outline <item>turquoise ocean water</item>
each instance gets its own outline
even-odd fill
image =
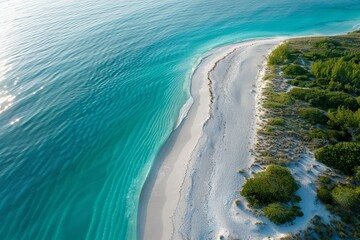
[[[169,0],[159,1],[141,0],[123,1],[68,0],[46,1],[0,0],[0,239],[105,239],[136,239],[136,223],[138,199],[142,185],[158,151],[178,122],[180,109],[189,97],[189,78],[200,57],[212,48],[230,42],[251,38],[283,35],[332,34],[349,31],[360,26],[360,0],[306,0],[302,1],[278,0],[267,1],[219,0]]]

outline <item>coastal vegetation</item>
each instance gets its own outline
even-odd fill
[[[315,88],[294,88],[289,91],[290,96],[295,99],[304,101],[310,104],[310,106],[319,108],[324,110],[335,109],[339,107],[344,107],[351,110],[355,110],[359,108],[359,105],[356,99],[349,94],[342,92],[335,92],[327,90],[323,90]]]
[[[325,164],[341,171],[347,174],[354,174],[355,168],[359,165],[360,151],[360,142],[342,142],[334,145],[330,145],[322,147],[316,150],[315,154],[315,158],[319,161]]]
[[[360,204],[360,187],[354,183],[348,182],[340,182],[325,176],[320,176],[316,184],[318,185],[317,195],[320,201],[325,205],[327,209],[340,218],[340,220],[336,219],[331,221],[331,225],[339,237],[347,239],[350,238],[354,239],[360,238],[360,226],[359,219],[360,210],[357,208]]]
[[[268,123],[271,125],[284,125],[285,123],[284,119],[280,118],[272,118],[268,120]]]
[[[304,108],[299,111],[299,116],[305,120],[306,121],[312,124],[326,124],[328,121],[329,120],[326,114],[324,114],[324,112],[316,108]]]
[[[308,229],[291,235],[289,239],[328,239],[334,236],[341,238],[360,238],[360,186],[360,30],[346,35],[326,37],[316,37],[292,39],[287,41],[274,50],[268,57],[268,66],[261,98],[262,105],[258,138],[254,151],[254,156],[257,163],[262,165],[275,164],[286,165],[298,162],[305,153],[313,154],[316,160],[330,167],[316,182],[317,196],[327,209],[341,219],[334,218],[327,223],[319,216],[315,216],[310,223]],[[282,212],[282,219],[286,219],[291,208],[283,209],[285,205],[281,202],[273,202],[262,208],[267,217],[276,223],[281,223],[277,217],[277,212]],[[316,168],[316,161],[311,168]],[[256,198],[248,201],[257,202]]]
[[[288,222],[292,222],[296,217],[300,217],[303,216],[303,212],[302,212],[300,207],[295,205],[293,205],[290,207],[284,206],[284,205],[277,202],[276,203],[272,203],[267,206],[263,208],[264,213],[266,217],[276,224],[280,225]]]
[[[248,179],[240,193],[244,196],[252,207],[261,208],[267,218],[277,224],[283,224],[287,222],[292,221],[298,216],[302,216],[303,214],[298,206],[294,205],[301,200],[295,193],[299,188],[292,175],[288,169],[277,165],[269,165],[265,171],[257,173],[253,178]]]
[[[299,65],[297,64],[293,64],[289,65],[285,65],[283,68],[283,73],[286,78],[296,78],[300,80],[308,80],[308,78],[309,72]]]
[[[287,61],[291,54],[289,50],[288,44],[283,44],[276,48],[275,50],[271,52],[268,59],[268,63],[271,65],[276,65],[284,63]]]

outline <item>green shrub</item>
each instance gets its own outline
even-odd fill
[[[287,59],[288,60],[291,54],[290,50],[289,49],[289,45],[286,43],[279,46],[271,52],[268,58],[268,63],[271,65],[276,65],[284,63]]]
[[[329,125],[334,128],[340,129],[344,131],[346,131],[355,139],[358,133],[359,135],[360,131],[360,108],[358,111],[354,112],[344,107],[340,107],[335,111],[330,111],[328,115],[329,115]]]
[[[264,205],[275,202],[287,202],[291,200],[295,192],[299,188],[289,170],[283,167],[276,165],[271,165],[267,167],[266,171],[258,173],[252,178],[248,179],[240,193],[248,200],[251,205],[256,206]]]
[[[297,203],[301,202],[302,198],[301,197],[297,195],[293,195],[293,196],[291,200],[292,202]]]
[[[278,94],[274,92],[268,92],[266,93],[267,97],[267,100],[270,102],[274,102],[279,103],[284,105],[288,105],[288,104],[292,103],[292,101],[290,97],[287,93],[282,93]]]
[[[302,55],[305,59],[308,59],[313,61],[326,58],[326,53],[324,52],[319,52],[312,51],[308,52]]]
[[[308,102],[311,106],[320,108],[325,110],[332,109],[336,109],[341,106],[345,107],[352,110],[358,110],[359,106],[355,98],[350,95],[346,93],[340,92],[332,92],[324,90],[314,89],[310,89],[294,88],[289,91],[289,95],[294,98],[300,100]]]
[[[290,90],[289,93],[290,96],[295,98],[296,99],[300,100],[307,101],[307,100],[312,92],[317,91],[313,89],[294,88]]]
[[[317,41],[314,43],[313,42],[314,47],[319,48],[326,48],[324,49],[334,48],[341,45],[339,42],[329,38],[324,38],[324,39]]]
[[[327,146],[317,149],[315,153],[315,158],[319,161],[327,165],[335,168],[347,174],[352,174],[355,167],[360,165],[360,143],[354,142],[345,142],[339,143],[331,146]]]
[[[331,180],[329,177],[325,176],[320,176],[319,179],[320,182],[324,184],[328,184],[332,181]]]
[[[295,64],[291,64],[291,65],[286,66],[283,71],[285,75],[285,76],[290,77],[294,77],[302,75],[306,75],[310,73],[309,72],[299,65]]]
[[[323,85],[328,85],[330,81],[329,79],[323,78],[316,78],[314,82],[318,83],[320,85],[325,86]]]
[[[341,141],[347,141],[352,138],[351,137],[350,135],[343,131],[331,130],[324,131],[320,130],[317,130],[309,134],[309,138],[312,139],[322,139],[330,141],[335,143]]]
[[[335,187],[335,188],[332,192],[332,196],[335,202],[341,206],[347,209],[350,209],[358,205],[359,204],[359,200],[360,188],[342,187]]]
[[[306,88],[317,88],[321,86],[316,82],[314,81],[309,81],[311,82],[307,82],[305,85]]]
[[[328,118],[321,110],[314,108],[303,108],[305,109],[301,109],[299,113],[300,117],[312,124],[318,124],[316,123],[322,124],[326,124],[328,120]]]
[[[321,201],[326,204],[330,204],[334,201],[333,200],[332,196],[331,191],[330,192],[327,188],[323,187],[320,187],[317,191],[317,196],[320,200]]]
[[[295,206],[288,208],[279,203],[272,203],[263,209],[265,216],[270,220],[276,224],[284,224],[284,223],[293,221],[296,217],[300,217],[304,215],[303,214],[299,207]]]
[[[264,105],[265,107],[272,108],[281,108],[285,107],[285,105],[280,103],[274,102],[265,102]]]
[[[354,173],[355,171],[354,175],[354,179],[357,181],[360,181],[360,166],[358,166],[354,168]]]
[[[360,65],[355,63],[351,61],[347,61],[343,58],[332,58],[325,61],[318,61],[314,62],[311,66],[311,71],[313,75],[317,78],[325,78],[338,83],[342,86],[348,83],[352,85],[357,88],[360,88],[360,83],[359,79],[360,75]]]
[[[307,83],[308,82],[301,81],[294,79],[287,81],[288,83],[294,86],[301,87],[306,87]]]
[[[285,124],[285,120],[281,118],[272,118],[268,120],[268,123],[271,125],[280,125],[280,126]]]
[[[295,77],[295,80],[302,81],[309,81],[309,79],[310,81],[309,76],[305,75],[299,75]]]

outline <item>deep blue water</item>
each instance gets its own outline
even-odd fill
[[[158,151],[176,125],[181,107],[189,97],[189,77],[199,58],[210,49],[219,45],[249,38],[285,35],[332,34],[349,31],[360,27],[360,0],[308,0],[298,1],[282,0],[262,1],[228,0],[156,1],[144,0],[122,1],[69,0],[47,1],[0,0],[0,239],[136,239],[136,221],[138,198],[142,185]]]

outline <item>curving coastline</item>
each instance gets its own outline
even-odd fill
[[[248,167],[251,163],[250,149],[254,134],[255,116],[255,86],[259,69],[269,51],[283,40],[283,38],[271,38],[273,39],[253,40],[228,45],[215,49],[202,60],[192,77],[191,92],[194,101],[187,115],[162,148],[154,165],[143,187],[140,198],[138,225],[138,233],[139,239],[187,239],[214,238],[220,235],[227,235],[239,232],[239,228],[243,234],[254,235],[254,229],[247,227],[251,220],[245,213],[241,214],[235,213],[232,207],[236,194],[235,190],[239,188],[244,180],[235,170],[240,167]]]

